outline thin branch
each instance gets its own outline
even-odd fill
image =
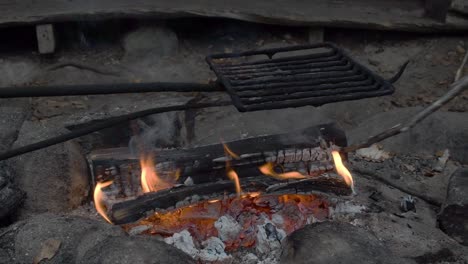
[[[456,74],[454,81],[455,82],[457,81],[462,77],[463,71],[467,62],[468,58],[468,52],[465,52],[465,55],[460,66],[457,71]]]
[[[442,203],[430,197],[425,194],[410,190],[410,189],[403,186],[400,186],[396,184],[392,181],[382,176],[378,173],[374,173],[374,172],[363,168],[359,168],[353,167],[353,171],[359,173],[359,175],[372,180],[376,180],[385,184],[401,191],[401,192],[409,194],[422,200],[429,204],[438,207],[440,207]]]
[[[371,145],[379,142],[390,137],[406,132],[418,123],[425,119],[428,116],[439,109],[444,105],[450,101],[462,92],[468,88],[468,76],[467,76],[452,84],[450,90],[445,94],[426,108],[407,121],[407,122],[398,124],[389,129],[369,138],[361,143],[349,146],[342,149],[343,152],[350,152],[355,151],[362,148],[370,147]]]
[[[113,71],[96,66],[93,66],[78,62],[60,62],[62,63],[57,63],[46,68],[46,71],[53,71],[61,68],[68,67],[74,67],[82,70],[86,70],[99,74],[104,75],[119,76],[122,74],[119,72]]]

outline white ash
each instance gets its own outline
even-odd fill
[[[172,245],[177,248],[181,250],[189,255],[193,258],[196,259],[200,251],[196,248],[191,235],[187,230],[183,230],[183,231],[173,234],[173,236],[165,238],[164,241],[168,244]]]
[[[265,217],[264,219],[265,223],[257,226],[256,247],[256,251],[258,256],[260,256],[261,260],[266,261],[267,258],[269,263],[277,263],[281,254],[282,244],[283,239],[286,238],[286,232],[283,230],[276,227],[276,225]]]
[[[150,229],[152,227],[148,225],[139,225],[141,226],[136,226],[131,228],[128,232],[128,234],[132,236],[141,234],[142,233]]]
[[[221,217],[214,223],[215,228],[218,230],[218,235],[222,241],[226,242],[224,241],[234,240],[238,235],[242,229],[240,225],[232,216],[228,215],[225,215]]]
[[[190,205],[190,201],[188,199],[191,197],[188,197],[183,200],[177,202],[175,206],[177,208],[186,207],[184,206]]]
[[[445,149],[445,150],[440,157],[438,157],[436,162],[433,164],[432,169],[433,171],[437,172],[441,172],[443,171],[450,156],[450,153],[448,149]]]
[[[282,216],[278,214],[274,214],[272,215],[272,219],[271,221],[276,225],[280,225],[284,224],[284,220]]]
[[[164,239],[165,242],[183,251],[192,257],[193,259],[198,260],[204,263],[211,262],[223,264],[227,264],[232,262],[232,256],[228,254],[224,251],[225,247],[224,243],[220,239],[216,237],[211,237],[201,243],[202,248],[200,249],[196,247],[191,234],[186,230],[181,231],[181,232],[173,234],[173,236]]]
[[[211,237],[206,240],[202,242],[203,249],[199,252],[198,256],[200,260],[206,262],[227,263],[231,263],[233,258],[232,256],[225,253],[225,245],[219,238],[215,237]]]
[[[382,162],[387,159],[391,158],[391,154],[387,152],[382,149],[382,147],[376,144],[373,144],[373,145],[367,148],[363,148],[356,151],[356,155],[361,158],[368,161],[375,162]]]
[[[307,223],[308,225],[311,224],[318,222],[323,222],[319,220],[312,215],[307,218]]]
[[[184,185],[189,186],[193,186],[194,184],[194,182],[192,178],[190,177],[186,177],[188,178],[184,181]]]
[[[201,199],[202,198],[198,195],[196,194],[191,197],[191,202],[194,203],[199,202]]]
[[[362,205],[356,204],[350,201],[346,201],[342,202],[337,202],[334,208],[330,207],[330,212],[329,210],[330,218],[332,218],[342,215],[351,215],[363,212],[366,208],[366,207]]]
[[[241,260],[240,263],[245,264],[255,264],[259,263],[259,260],[257,256],[256,255],[252,253],[247,253],[249,254],[244,255]]]

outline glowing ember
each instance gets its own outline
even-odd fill
[[[307,177],[305,176],[300,173],[296,171],[283,173],[278,173],[274,171],[274,163],[269,162],[259,167],[259,170],[265,175],[267,175],[280,180],[291,179],[303,179]]]
[[[354,182],[351,174],[349,171],[344,165],[342,161],[341,157],[338,151],[332,151],[332,155],[334,160],[335,167],[339,175],[342,176],[347,185],[351,187],[353,193],[355,193],[354,188]]]
[[[106,212],[107,210],[104,203],[105,195],[102,190],[104,188],[112,184],[114,182],[112,181],[109,181],[105,182],[101,182],[97,183],[94,192],[94,202],[96,209],[98,212],[107,222],[112,223],[110,219],[108,217]]]
[[[199,243],[211,237],[220,237],[222,231],[216,223],[220,221],[223,216],[232,219],[239,228],[235,234],[231,234],[228,238],[223,239],[227,251],[233,251],[242,248],[254,246],[257,240],[258,228],[267,222],[274,222],[276,227],[289,234],[316,220],[321,221],[325,220],[329,214],[329,203],[319,195],[311,194],[260,195],[256,193],[242,195],[242,200],[236,197],[217,200],[204,201],[164,213],[157,213],[136,223],[122,226],[128,231],[135,227],[142,226],[150,227],[140,234],[158,234],[167,237],[184,230],[188,230]]]
[[[170,188],[174,185],[181,172],[176,172],[174,178],[170,179],[163,179],[158,176],[155,170],[153,159],[149,154],[148,156],[144,156],[140,158],[141,171],[141,183],[142,189],[144,193],[157,191]]]

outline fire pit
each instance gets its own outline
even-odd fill
[[[218,144],[185,149],[172,149],[160,150],[153,153],[133,154],[129,148],[96,150],[89,157],[96,185],[94,195],[96,208],[103,218],[111,223],[120,225],[131,234],[161,235],[170,243],[182,243],[176,238],[183,236],[194,240],[194,244],[214,243],[229,252],[259,246],[267,253],[278,255],[282,239],[294,231],[314,222],[327,220],[330,208],[337,196],[350,196],[354,191],[352,176],[343,164],[337,149],[346,146],[346,138],[343,132],[333,124],[325,124],[290,133],[250,138]],[[214,258],[194,249],[199,254],[195,258]]]
[[[187,18],[188,23],[170,21],[164,26],[136,28],[122,39],[123,47],[115,47],[94,55],[70,56],[66,48],[56,57],[12,64],[8,56],[2,59],[0,71],[23,78],[19,68],[42,73],[22,83],[2,83],[1,97],[46,96],[18,102],[13,98],[0,106],[8,140],[0,156],[0,219],[5,228],[0,229],[0,262],[13,263],[226,263],[237,264],[272,263],[454,263],[466,263],[466,185],[466,117],[466,113],[443,112],[448,109],[466,111],[464,90],[468,83],[468,76],[451,85],[444,96],[441,87],[451,83],[457,66],[466,50],[461,38],[394,37],[373,39],[369,34],[359,38],[351,31],[328,34],[326,43],[314,44],[306,36],[310,29],[247,25],[221,21],[198,24]],[[407,59],[412,63],[394,93],[393,82],[400,77],[402,71],[389,78]],[[17,107],[23,109],[20,115],[10,115]],[[428,105],[425,109],[403,108]]]

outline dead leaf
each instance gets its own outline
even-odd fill
[[[53,258],[57,252],[62,242],[56,239],[50,238],[43,242],[42,245],[41,249],[39,253],[34,259],[33,263],[36,264],[40,263],[40,262],[45,259],[49,259],[48,260]]]

